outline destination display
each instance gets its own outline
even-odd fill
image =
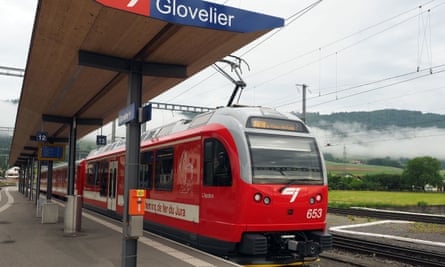
[[[307,128],[300,122],[289,120],[278,119],[270,118],[257,117],[253,117],[248,120],[247,127],[252,128],[256,128],[267,129],[287,131],[300,132],[307,132]]]
[[[95,1],[106,6],[150,17],[177,24],[237,32],[252,32],[271,29],[284,26],[284,19],[254,12],[231,7],[199,0],[97,0]]]

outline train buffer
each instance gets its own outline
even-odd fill
[[[14,187],[4,187],[0,192],[0,266],[107,266],[121,266],[122,227],[120,223],[90,212],[83,209],[82,231],[72,234],[66,234],[63,230],[64,205],[56,201],[51,201],[58,204],[58,220],[54,223],[42,223],[40,217],[36,216],[36,205],[34,200],[30,200],[22,194]],[[138,266],[239,266],[222,259],[195,250],[144,232],[144,236],[139,238],[138,255]]]

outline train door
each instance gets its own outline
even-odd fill
[[[117,211],[116,210],[116,205],[117,199],[116,201],[117,191],[117,183],[118,165],[118,161],[110,161],[109,169],[108,190],[108,198],[107,205],[109,210]]]
[[[226,238],[232,234],[233,230],[232,226],[239,215],[236,211],[240,203],[236,203],[237,196],[235,191],[232,187],[233,182],[230,159],[228,151],[225,147],[222,142],[214,138],[209,138],[204,141],[204,151],[203,174],[200,210],[200,231],[204,234],[219,235]],[[217,234],[214,229],[218,229]]]

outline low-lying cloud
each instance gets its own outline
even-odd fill
[[[323,152],[331,154],[338,158],[355,159],[362,159],[379,157],[404,158],[410,158],[422,156],[431,156],[440,159],[445,159],[445,150],[442,145],[445,140],[445,129],[433,128],[412,128],[390,127],[380,130],[368,130],[359,123],[335,123],[331,128],[331,130],[327,130],[318,128],[312,128],[312,131],[317,138]]]

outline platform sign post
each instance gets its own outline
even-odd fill
[[[136,107],[141,107],[142,91],[142,76],[141,72],[133,71],[129,73],[128,80],[128,95],[127,100],[128,106],[121,112],[119,112],[119,121],[126,124],[126,148],[124,186],[124,197],[123,224],[122,263],[123,267],[137,267],[137,247],[138,237],[133,235],[132,226],[135,223],[132,217],[129,213],[129,208],[130,190],[136,189],[138,185],[140,148],[140,137],[141,125],[137,118]],[[141,220],[142,223],[143,215]]]

